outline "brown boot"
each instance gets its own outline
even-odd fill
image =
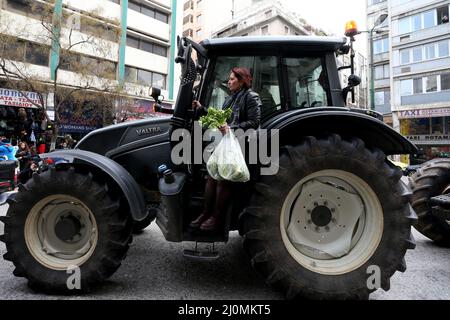
[[[218,223],[218,219],[215,217],[213,216],[211,217],[201,224],[200,229],[200,230],[205,231],[214,231],[217,227]]]
[[[202,223],[206,221],[209,217],[207,214],[203,213],[201,215],[196,218],[196,219],[191,222],[189,226],[192,228],[199,228],[202,224]]]

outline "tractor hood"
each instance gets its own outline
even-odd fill
[[[114,150],[122,149],[127,146],[131,147],[145,142],[151,144],[169,140],[170,117],[165,117],[163,118],[155,118],[136,121],[112,125],[92,132],[85,137],[77,144],[76,149],[94,152],[108,157],[114,153]]]

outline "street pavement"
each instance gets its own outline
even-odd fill
[[[13,276],[13,264],[1,258],[6,251],[5,245],[0,243],[0,300],[19,299],[33,300],[78,299],[111,299],[189,300],[282,300],[283,296],[265,284],[264,279],[253,271],[242,248],[242,238],[236,233],[232,233],[229,243],[216,245],[221,257],[213,262],[201,262],[189,260],[182,256],[183,249],[193,249],[193,243],[178,244],[166,242],[158,227],[153,223],[142,234],[135,236],[132,246],[120,269],[106,282],[87,295],[66,297],[42,295],[31,291],[26,284],[26,280]],[[371,295],[370,299],[379,300],[450,300],[450,249],[437,247],[428,239],[414,231],[418,247],[414,250],[409,250],[406,257],[408,269],[404,274],[397,272],[391,279],[391,291],[385,292],[380,289]],[[0,215],[6,215],[7,205],[0,208]],[[0,234],[3,234],[3,224],[0,222]]]

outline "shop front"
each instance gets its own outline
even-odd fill
[[[44,144],[48,133],[45,118],[41,110],[41,101],[38,94],[34,92],[28,92],[20,91],[4,88],[0,88],[0,136],[4,137],[14,145],[21,141],[27,142],[32,147],[36,147],[39,151],[39,145]]]
[[[92,131],[102,128],[104,124],[105,110],[94,102],[86,101],[81,106],[75,103],[67,102],[60,106],[59,117],[58,135],[62,137],[70,135],[74,140],[79,141],[86,135]]]
[[[400,121],[401,134],[407,137],[412,142],[417,145],[424,160],[430,160],[436,158],[450,158],[450,108],[438,108],[436,109],[422,109],[402,111],[398,111],[398,117]]]

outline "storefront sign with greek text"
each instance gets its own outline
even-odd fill
[[[402,119],[425,118],[450,116],[450,106],[449,108],[427,109],[408,110],[402,111],[398,111],[398,119]]]
[[[7,106],[13,106],[17,107],[30,108],[34,107],[41,106],[41,103],[38,94],[33,92],[26,92],[24,91],[20,92],[15,90],[0,88],[0,105]]]
[[[450,135],[410,135],[406,136],[406,138],[415,144],[434,145],[441,145],[450,144]]]

